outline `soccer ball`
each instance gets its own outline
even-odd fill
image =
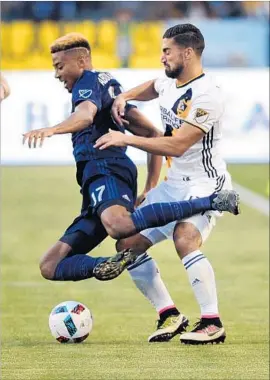
[[[54,307],[50,314],[49,319],[49,326],[52,334],[58,342],[63,343],[79,343],[85,340],[88,336],[92,329],[93,325],[93,320],[92,315],[90,311],[86,306],[79,302],[73,301],[67,301],[61,303]]]

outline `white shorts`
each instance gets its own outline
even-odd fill
[[[232,189],[231,178],[229,172],[223,175],[214,179],[194,179],[187,181],[180,181],[176,184],[171,182],[165,181],[161,182],[158,186],[149,191],[144,202],[139,207],[139,208],[149,204],[163,202],[172,202],[186,200],[192,198],[209,196],[214,192],[223,189]],[[188,222],[193,224],[197,228],[201,235],[203,243],[207,239],[212,229],[216,223],[216,218],[221,217],[223,213],[216,211],[208,211],[203,214],[197,214],[191,217],[184,219],[182,219],[181,222]],[[173,233],[176,225],[179,221],[174,221],[164,226],[152,228],[139,232],[144,236],[151,241],[153,245],[158,243],[166,239],[173,239]]]

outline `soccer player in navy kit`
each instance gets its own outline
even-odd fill
[[[133,212],[136,196],[137,171],[135,165],[126,155],[125,148],[115,147],[105,150],[94,149],[95,141],[110,130],[116,130],[124,132],[123,128],[113,122],[110,111],[114,98],[121,93],[121,85],[108,73],[94,71],[91,62],[90,46],[87,40],[79,34],[72,33],[56,40],[51,47],[51,51],[56,78],[63,82],[66,88],[72,95],[72,113],[70,117],[61,123],[51,128],[44,128],[25,133],[23,142],[28,141],[29,147],[36,147],[38,141],[41,147],[44,139],[55,134],[61,134],[72,133],[73,151],[77,167],[77,181],[80,187],[83,199],[81,213],[68,228],[64,234],[54,246],[48,250],[41,260],[40,265],[41,273],[45,279],[63,281],[69,280],[76,281],[86,279],[94,276],[94,268],[109,259],[105,257],[91,257],[86,254],[104,240],[108,235],[115,239],[131,236],[144,229],[158,225],[166,224],[174,220],[178,220],[209,209],[217,209],[238,213],[236,198],[231,202],[220,202],[219,195],[214,194],[208,197],[181,202],[154,204]],[[159,133],[151,124],[134,106],[127,105],[126,116],[130,124],[128,128],[133,132],[148,137],[158,137]],[[131,264],[133,269],[151,260],[147,253],[136,259],[136,255],[131,260],[126,260],[125,250],[116,257],[116,276],[126,267]],[[161,164],[161,157],[152,157],[152,164],[153,170],[148,179],[149,189],[157,183]],[[187,324],[187,320],[183,317],[179,326],[179,332]],[[176,310],[168,294],[171,305],[172,311]]]

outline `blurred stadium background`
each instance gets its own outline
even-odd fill
[[[165,29],[176,20],[192,19],[203,30],[207,44],[207,48],[204,55],[205,65],[209,67],[264,67],[268,65],[269,53],[267,48],[269,36],[268,26],[269,8],[268,2],[221,2],[215,1],[181,2],[161,1],[155,6],[154,2],[124,1],[91,1],[63,1],[55,2],[43,1],[37,2],[8,1],[1,4],[2,14],[1,36],[2,52],[2,69],[51,69],[51,62],[48,47],[52,41],[61,35],[74,30],[82,33],[90,40],[94,53],[94,62],[96,67],[109,69],[122,67],[139,68],[159,68],[160,44],[160,38]]]
[[[269,373],[269,244],[269,2],[261,1],[174,1],[76,1],[1,1],[1,69],[11,86],[11,96],[1,104],[2,223],[1,256],[1,303],[2,379],[70,379],[74,377],[83,379],[269,379]],[[161,74],[163,70],[159,62],[161,37],[164,31],[173,24],[191,22],[200,28],[206,39],[204,62],[206,70],[219,78],[227,95],[227,109],[224,132],[224,153],[235,182],[241,185],[244,199],[243,212],[240,217],[224,216],[203,250],[211,260],[216,271],[221,313],[228,332],[226,345],[213,347],[182,347],[176,338],[171,344],[148,346],[147,338],[154,328],[155,313],[131,283],[127,274],[109,284],[102,284],[92,280],[79,283],[49,283],[40,277],[38,266],[39,257],[61,234],[79,210],[80,198],[74,175],[75,173],[69,136],[56,137],[45,142],[44,148],[30,151],[21,145],[21,134],[28,130],[54,124],[67,116],[70,110],[70,97],[53,77],[49,47],[53,40],[65,33],[76,31],[83,33],[91,43],[94,67],[112,72],[127,89]],[[77,346],[65,346],[56,344],[51,337],[47,325],[47,320],[51,307],[66,299],[75,299],[86,304],[94,314],[94,332],[84,344]],[[199,314],[183,269],[170,242],[165,242],[152,249],[152,255],[156,258],[165,281],[176,303],[195,322]],[[160,127],[160,120],[156,101],[138,106]],[[108,238],[93,254],[108,255],[114,252],[114,242]],[[144,163],[145,157],[142,152],[130,150],[131,156],[139,163]],[[140,165],[139,185],[141,189],[145,178],[145,166]]]

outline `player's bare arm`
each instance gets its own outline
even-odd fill
[[[184,122],[180,129],[172,136],[149,138],[134,136],[128,136],[119,132],[111,131],[97,140],[95,147],[101,149],[105,149],[111,146],[132,146],[153,154],[176,157],[180,157],[193,145],[201,139],[202,139],[205,134],[201,129]]]
[[[10,87],[7,81],[1,73],[0,75],[0,101],[4,100],[6,98],[10,95]]]
[[[154,87],[155,80],[151,80],[144,83],[118,95],[115,100],[112,107],[112,115],[116,122],[122,126],[125,121],[125,105],[128,100],[132,100],[145,101],[152,100],[158,97],[158,93],[156,91]]]
[[[23,134],[23,145],[27,140],[29,148],[34,147],[35,149],[39,140],[39,146],[42,147],[45,138],[50,137],[56,134],[64,134],[77,132],[82,130],[90,126],[93,122],[97,109],[96,105],[90,101],[84,101],[79,104],[76,108],[74,113],[73,113],[64,121],[60,123],[55,126],[31,131],[27,133]]]
[[[125,119],[129,122],[127,123],[129,124],[124,127],[133,134],[137,136],[150,137],[161,137],[163,134],[159,129],[155,127],[151,121],[141,112],[136,108],[131,108],[126,112]]]
[[[162,156],[155,155],[148,153],[147,156],[147,176],[144,189],[141,194],[138,195],[135,205],[136,207],[142,203],[145,199],[148,192],[153,188],[157,186],[162,166],[163,160]]]
[[[158,137],[162,136],[162,132],[155,127],[137,108],[132,108],[127,111],[126,118],[129,123],[126,127],[130,132],[137,136],[141,136],[150,138]],[[147,159],[147,176],[144,189],[141,194],[137,197],[136,206],[140,204],[145,198],[147,192],[157,185],[159,178],[162,165],[162,156],[148,154]]]

